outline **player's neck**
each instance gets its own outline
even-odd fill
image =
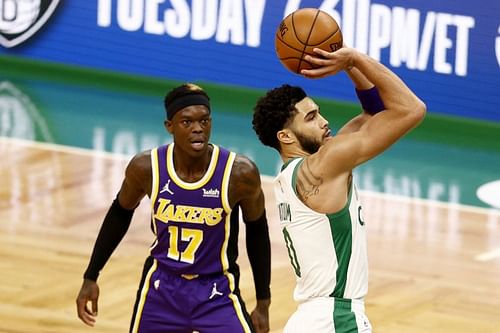
[[[280,154],[281,158],[283,161],[285,163],[292,159],[300,157],[306,157],[310,155],[310,154],[300,148],[295,146],[291,146],[291,147],[284,147]]]
[[[212,146],[209,146],[206,152],[198,156],[194,156],[181,152],[176,154],[174,149],[173,159],[175,171],[178,176],[185,182],[195,182],[201,179],[205,174],[210,164],[213,151]]]

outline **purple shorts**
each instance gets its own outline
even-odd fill
[[[157,269],[155,262],[148,260],[145,266],[145,270],[139,288],[131,324],[130,333],[191,333],[195,331],[202,333],[246,333],[253,332],[251,321],[245,307],[244,303],[235,287],[235,280],[233,274],[223,275],[200,276],[195,278],[178,276]]]

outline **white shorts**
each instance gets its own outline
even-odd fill
[[[330,298],[314,298],[298,305],[297,311],[292,314],[285,326],[283,333],[371,333],[372,329],[371,325],[365,314],[363,301],[357,300],[352,300],[329,297]]]

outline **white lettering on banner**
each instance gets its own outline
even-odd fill
[[[283,17],[285,17],[299,8],[301,0],[288,0],[285,6]]]
[[[402,62],[406,61],[406,64],[409,69],[416,69],[417,67],[418,40],[419,34],[419,21],[420,15],[418,10],[412,9],[407,9],[400,7],[394,7],[392,14],[393,18],[392,31],[392,45],[390,55],[390,64],[395,67],[400,67]]]
[[[193,0],[192,5],[192,17],[193,19],[191,31],[191,38],[195,40],[206,40],[213,37],[216,31],[217,25],[217,6],[218,8],[217,0]]]
[[[351,44],[353,45],[362,52],[367,53],[368,49],[368,24],[367,24],[370,20],[370,0],[357,0],[356,20],[354,21],[356,25],[356,35],[355,33],[356,40],[356,44]]]
[[[391,41],[391,13],[390,9],[386,6],[381,5],[373,4],[371,9],[372,13],[370,22],[369,37],[370,43],[369,54],[373,57],[377,59],[381,59],[380,50],[389,46]]]
[[[160,35],[164,32],[164,27],[163,22],[158,20],[158,9],[159,3],[165,0],[147,0],[145,3],[145,11],[144,32],[148,33]],[[140,29],[140,24],[139,27]]]
[[[469,16],[453,15],[454,22],[457,28],[456,46],[455,63],[455,73],[460,76],[467,76],[468,49],[469,51],[469,30],[475,26],[475,22],[474,18]]]
[[[341,25],[345,43],[380,60],[386,55],[391,66],[396,67],[406,66],[408,69],[424,71],[430,69],[437,73],[449,75],[467,76],[470,31],[476,25],[473,17],[433,11],[423,12],[417,9],[398,6],[392,7],[369,0],[324,0],[318,8],[327,12]],[[115,21],[120,28],[127,31],[137,31],[143,29],[146,34],[165,35],[175,38],[184,38],[189,37],[194,40],[206,40],[213,39],[217,42],[254,47],[260,47],[262,21],[267,0],[102,0],[98,0],[97,24],[101,27],[109,27]],[[284,9],[284,17],[302,6],[302,0],[287,0]],[[495,49],[500,66],[500,40],[496,40]],[[336,10],[337,6],[342,6],[342,13]]]
[[[499,66],[500,68],[500,36],[498,36],[496,39],[495,48],[497,60]],[[498,30],[498,34],[500,35],[500,26],[499,24]]]
[[[368,54],[377,60],[381,60],[383,49],[388,51],[390,64],[394,67],[399,67],[405,64],[407,68],[423,71],[429,69],[429,62],[432,61],[432,69],[437,73],[450,75],[467,76],[469,45],[469,32],[475,25],[474,17],[429,11],[425,15],[417,9],[399,7],[401,6],[390,7],[384,4],[372,3],[368,0],[324,0],[318,8],[330,14],[341,26],[345,44],[354,47],[360,51]],[[287,0],[284,12],[284,17],[301,7],[301,0]],[[496,45],[498,62],[500,66],[500,39]],[[342,18],[336,9],[337,5],[342,5]],[[420,22],[423,16],[423,24]]]
[[[112,5],[111,0],[98,0],[98,5],[97,22],[98,26],[103,27],[108,27],[111,25]]]
[[[247,45],[253,47],[258,47],[260,44],[260,40],[262,21],[263,16],[266,2],[265,0],[245,0],[245,13],[247,28]]]
[[[436,24],[435,41],[434,64],[434,70],[439,73],[449,74],[452,72],[452,68],[450,64],[446,61],[447,50],[452,47],[452,41],[447,35],[447,30],[448,26],[452,24],[452,15],[446,14],[437,14],[438,18]]]
[[[190,12],[188,4],[183,0],[172,0],[171,3],[173,8],[166,10],[164,18],[165,22],[165,30],[167,34],[171,36],[176,38],[180,38],[184,37],[188,34],[190,27],[191,20],[190,17]]]
[[[341,25],[345,44],[367,53],[376,59],[381,60],[383,50],[388,48],[390,64],[395,67],[400,67],[404,62],[409,69],[427,70],[431,56],[433,61],[432,68],[435,72],[448,75],[453,73],[459,76],[467,76],[467,71],[469,44],[469,33],[475,24],[474,17],[435,12],[427,12],[421,30],[421,12],[417,9],[398,7],[392,7],[375,3],[371,4],[369,0],[343,0],[342,21],[338,20],[338,13],[333,9],[339,4],[339,0],[324,0],[320,8],[331,14]],[[300,5],[300,1],[293,1],[294,6]]]
[[[230,39],[231,36],[231,44],[238,45],[243,45],[244,41],[244,35],[242,23],[244,22],[243,15],[243,3],[239,0],[235,1],[229,0],[221,0],[220,7],[220,12],[218,25],[219,27],[216,34],[216,41],[223,43],[227,43]]]
[[[327,0],[322,3],[320,9],[326,12],[332,16],[337,22],[340,26],[342,22],[342,19],[339,12],[334,9],[336,6],[340,1],[341,0]],[[346,9],[347,5],[351,3],[354,4],[354,2],[349,2],[345,4],[344,5],[344,14]],[[342,31],[343,33],[344,35],[344,31]]]
[[[188,0],[98,0],[98,7],[97,24],[101,27],[110,27],[113,21],[113,5],[116,5],[116,22],[121,29],[128,31],[137,31],[142,28],[146,34],[167,35],[176,38],[183,38],[189,35],[194,40],[206,40],[212,38],[221,43],[230,43],[236,45],[245,45],[251,47],[256,47],[260,46],[261,29],[266,0],[192,0],[190,8]],[[162,8],[170,4],[169,8]]]
[[[118,0],[117,11],[117,18],[119,26],[125,30],[130,31],[136,31],[140,29],[144,20],[144,5],[143,0]]]
[[[420,48],[418,48],[418,39],[413,42],[417,44],[417,49],[419,49],[417,59],[417,69],[424,71],[427,67],[430,51],[432,43],[432,38],[435,25],[435,12],[428,12],[426,22],[423,29],[422,36],[420,43]],[[416,27],[420,27],[419,23]]]

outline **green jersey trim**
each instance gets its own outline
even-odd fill
[[[282,171],[293,161],[299,158],[300,157],[294,157],[296,158],[292,158],[290,159],[282,165],[281,170]]]
[[[349,190],[348,201],[344,208],[333,214],[327,214],[328,218],[338,264],[336,272],[336,284],[334,289],[330,296],[340,298],[344,297],[347,280],[347,276],[352,250],[352,225],[351,216],[349,213],[349,208],[352,196],[352,189],[353,185],[352,184]]]
[[[295,194],[300,201],[300,197],[298,193],[296,184],[297,178],[297,173],[300,166],[304,161],[304,158],[295,165],[292,175],[292,179],[291,182],[292,188]]]
[[[356,317],[354,313],[351,308],[351,299],[335,299],[334,303],[333,320],[336,333],[349,333],[358,332],[358,329],[356,321]]]
[[[349,210],[353,194],[354,183],[350,182],[346,205],[336,213],[324,214],[328,219],[329,224],[337,261],[338,264],[336,272],[336,284],[330,296],[343,299],[347,283],[347,276],[352,250],[352,224],[350,212]],[[297,172],[304,159],[302,158],[294,167],[292,174],[291,185],[295,195],[299,198],[296,185],[297,179]],[[288,160],[285,167],[289,165],[292,160]]]

